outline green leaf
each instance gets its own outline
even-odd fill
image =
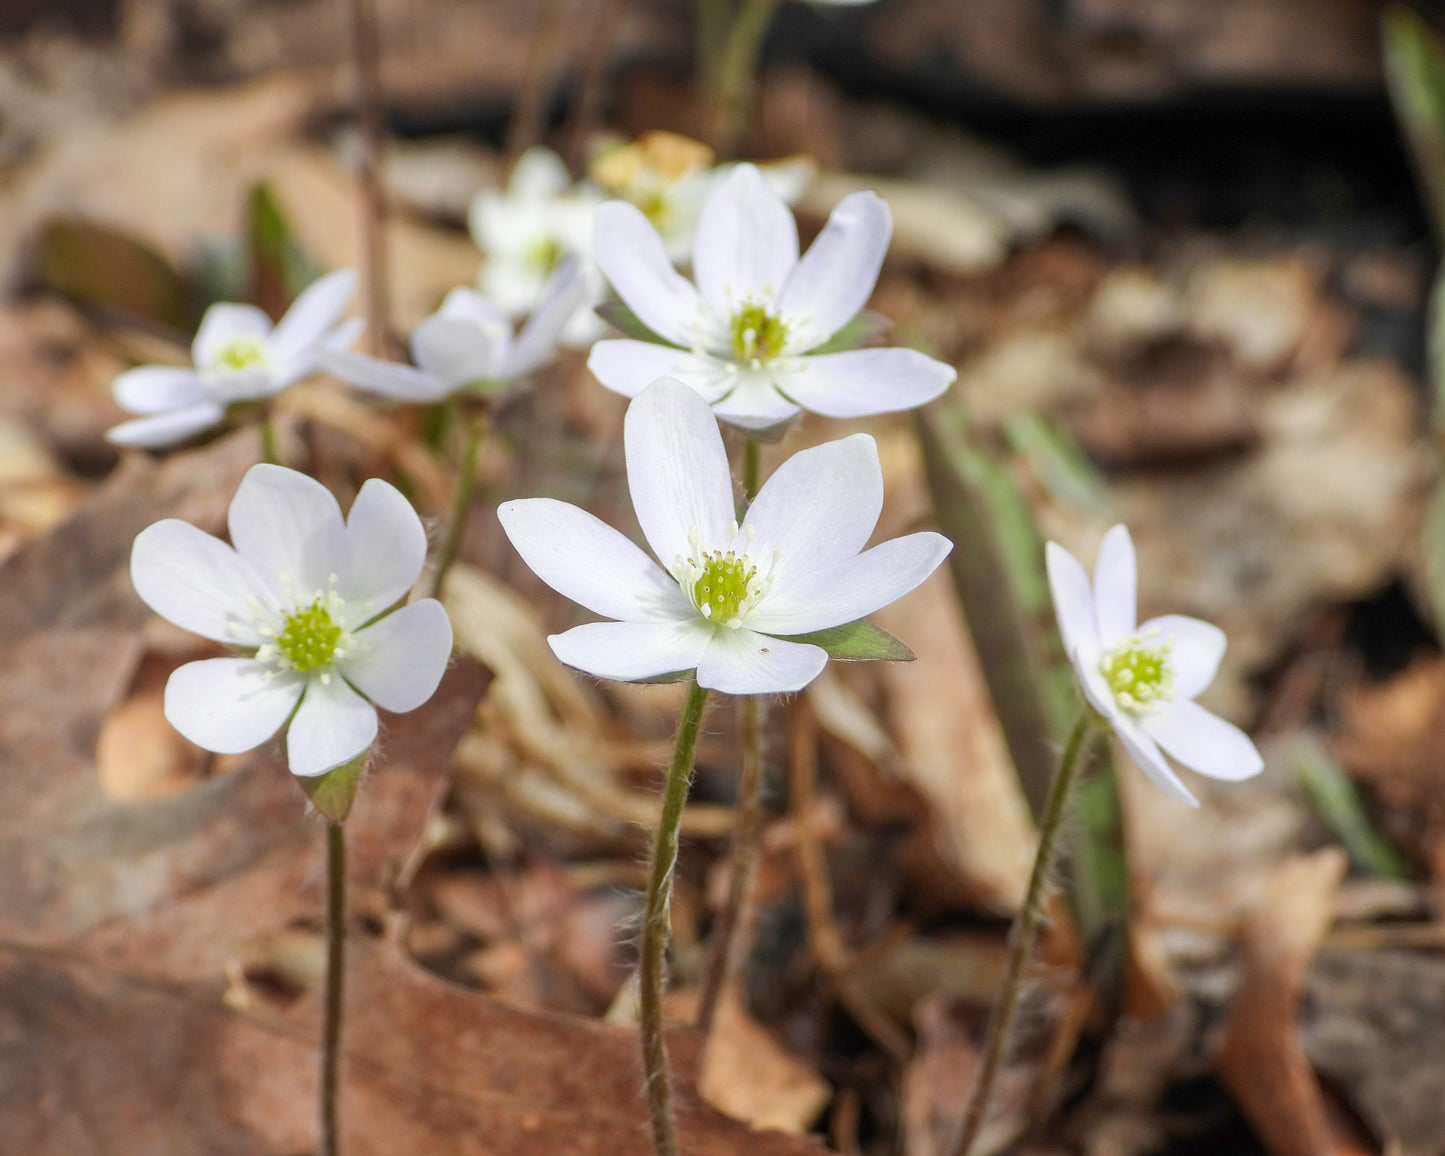
[[[675,683],[690,680],[695,674],[695,668],[682,671],[672,672],[641,679],[630,680],[641,684],[654,685],[659,685]]]
[[[1058,504],[1092,515],[1107,516],[1110,504],[1104,479],[1063,427],[1059,423],[1032,413],[1022,412],[1004,419],[1003,433],[1011,448],[1024,458],[1033,474]]]
[[[673,343],[659,335],[640,320],[632,310],[619,300],[610,300],[596,307],[595,311],[602,319],[628,337],[646,342],[676,347]]]
[[[809,356],[854,350],[887,331],[891,323],[880,315],[865,310],[858,314],[830,337],[821,345],[809,351]]]
[[[247,203],[247,241],[250,263],[250,299],[274,318],[279,318],[302,290],[320,275],[322,269],[305,251],[298,241],[281,204],[269,183],[261,180],[251,188]]]
[[[1356,866],[1381,878],[1407,881],[1411,876],[1408,868],[1394,847],[1374,825],[1354,783],[1342,769],[1313,738],[1305,737],[1298,741],[1291,752],[1290,764],[1318,817],[1342,842]]]
[[[319,776],[309,777],[297,776],[297,781],[317,810],[331,822],[338,824],[344,822],[353,804],[371,753],[369,749],[351,762]]]
[[[1440,38],[1417,14],[1401,6],[1394,6],[1385,15],[1382,26],[1385,71],[1396,114],[1404,130],[1438,238],[1445,237],[1445,48]]]
[[[816,645],[826,650],[830,658],[842,661],[914,661],[915,655],[907,646],[880,628],[864,620],[801,635],[787,636],[787,641]]]

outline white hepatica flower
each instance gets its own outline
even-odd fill
[[[206,311],[192,345],[193,369],[145,365],[120,374],[113,383],[114,398],[123,409],[142,416],[114,427],[105,436],[114,444],[155,448],[173,444],[221,423],[230,404],[269,398],[317,371],[325,350],[349,347],[360,333],[361,321],[340,322],[340,318],[354,294],[357,277],[352,270],[341,270],[320,278],[300,294],[280,322],[274,325],[263,311],[251,304],[215,303]]]
[[[1263,761],[1250,739],[1240,730],[1192,701],[1212,682],[1226,648],[1225,634],[1211,623],[1170,614],[1136,625],[1136,560],[1128,528],[1118,524],[1107,533],[1100,548],[1092,587],[1083,566],[1067,551],[1051,541],[1046,548],[1047,571],[1060,632],[1085,695],[1143,771],[1167,793],[1193,806],[1199,805],[1167,763],[1160,749],[1182,764],[1206,776],[1223,780],[1242,780],[1262,771]]]
[[[892,234],[887,205],[872,192],[853,193],[840,202],[812,247],[800,259],[797,227],[790,210],[753,165],[740,164],[712,190],[699,216],[693,259],[696,287],[673,270],[661,237],[637,208],[618,201],[597,210],[596,260],[623,301],[644,325],[669,344],[609,339],[594,346],[587,365],[604,386],[632,397],[660,374],[678,377],[707,399],[718,417],[751,432],[777,429],[804,409],[834,417],[854,417],[915,407],[941,394],[956,377],[954,369],[911,349],[873,348],[809,356],[858,314],[871,294]]]
[[[256,747],[288,722],[287,749],[290,770],[300,776],[318,776],[352,761],[371,746],[379,729],[375,704],[394,712],[412,711],[432,696],[447,665],[453,636],[445,611],[437,600],[427,598],[393,610],[418,578],[426,555],[425,533],[416,514],[396,488],[374,478],[363,485],[346,521],[331,493],[313,478],[278,466],[257,465],[246,474],[229,509],[230,546],[183,521],[165,520],[144,529],[133,545],[131,572],[136,591],[153,610],[181,627],[249,653],[188,663],[172,673],[163,699],[166,717],[188,740],[217,753],[239,753]]]
[[[563,328],[562,341],[573,348],[588,348],[607,328],[591,309],[603,299],[606,287],[591,252],[595,213],[601,197],[586,185],[574,185],[561,159],[547,149],[532,148],[519,157],[506,190],[484,190],[475,197],[469,209],[469,227],[474,241],[487,256],[479,275],[479,290],[509,317],[517,320],[533,311],[543,293],[546,282],[565,254],[574,253],[579,258],[587,308],[576,310]]]
[[[882,477],[874,439],[863,434],[798,452],[762,486],[740,527],[735,520],[732,484],[720,431],[707,406],[689,386],[663,378],[635,398],[624,419],[628,482],[640,525],[661,566],[617,531],[576,506],[548,499],[512,500],[499,508],[501,524],[526,563],[553,589],[612,621],[582,625],[548,640],[562,662],[603,678],[630,681],[695,670],[699,685],[737,695],[797,691],[821,673],[829,655],[821,647],[789,638],[856,621],[913,589],[937,567],[952,545],[935,532],[916,533],[863,550],[882,509]]]
[[[571,255],[564,258],[548,281],[539,304],[520,332],[514,335],[512,321],[490,301],[470,289],[458,288],[449,293],[439,310],[416,328],[408,342],[415,367],[401,365],[349,351],[331,351],[323,360],[328,371],[352,385],[405,402],[433,402],[467,389],[488,395],[536,369],[555,351],[561,330],[576,309],[584,291],[578,261]]]

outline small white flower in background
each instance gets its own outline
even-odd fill
[[[856,417],[916,407],[940,395],[956,377],[954,369],[911,349],[873,348],[812,355],[861,311],[872,292],[891,237],[891,215],[877,194],[862,191],[842,199],[812,247],[800,258],[796,224],[787,206],[753,165],[740,164],[709,194],[698,221],[693,258],[696,287],[674,271],[661,238],[639,209],[622,202],[610,202],[599,209],[595,245],[599,264],[626,306],[667,345],[635,340],[606,340],[594,346],[587,365],[604,386],[632,397],[659,375],[677,376],[704,396],[720,419],[756,434],[778,429],[805,409],[832,417]]]
[[[1226,648],[1225,634],[1211,623],[1171,614],[1136,625],[1136,559],[1128,528],[1118,524],[1107,533],[1100,547],[1092,587],[1083,566],[1069,552],[1051,541],[1045,550],[1048,576],[1062,639],[1088,701],[1117,736],[1139,767],[1164,791],[1191,805],[1199,805],[1170,767],[1160,750],[1198,773],[1221,780],[1242,780],[1261,772],[1264,763],[1252,742],[1241,730],[1193,702],[1213,680]]]
[[[474,198],[469,211],[469,226],[473,239],[486,255],[478,280],[481,293],[510,318],[519,319],[534,311],[549,278],[565,254],[575,253],[580,261],[586,308],[578,308],[563,329],[562,343],[575,348],[587,348],[608,329],[591,309],[604,298],[606,287],[593,257],[593,233],[596,210],[601,199],[597,191],[585,185],[575,185],[559,156],[544,148],[532,148],[519,157],[506,190],[484,190]]]
[[[244,656],[202,660],[180,667],[171,675],[163,698],[166,717],[181,734],[206,750],[236,754],[258,746],[285,725],[290,770],[298,776],[318,776],[354,760],[373,744],[379,727],[375,704],[394,712],[412,711],[432,696],[448,663],[453,635],[442,604],[429,598],[396,608],[418,578],[425,560],[426,536],[415,511],[394,487],[375,479],[364,483],[345,521],[334,497],[316,480],[279,466],[257,465],[246,474],[229,509],[230,546],[185,522],[166,519],[143,530],[133,545],[131,573],[138,594],[155,612],[179,626],[244,651]]]
[[[688,385],[662,378],[638,396],[627,410],[624,439],[629,487],[642,531],[662,566],[617,531],[576,506],[549,499],[523,499],[502,504],[498,516],[515,549],[545,583],[590,610],[617,621],[581,625],[548,640],[562,662],[600,677],[630,682],[695,670],[699,685],[735,695],[798,691],[821,673],[829,654],[819,646],[789,638],[857,621],[918,586],[952,549],[948,540],[933,532],[916,533],[864,550],[882,509],[882,476],[875,441],[864,433],[799,452],[777,469],[737,525],[729,467],[719,428],[705,402]]]
[[[529,374],[554,353],[562,330],[582,299],[585,290],[576,256],[564,257],[548,280],[536,309],[519,333],[514,334],[512,321],[495,305],[470,289],[458,288],[449,293],[438,312],[419,324],[409,341],[414,368],[349,351],[334,351],[324,357],[325,368],[337,377],[357,387],[401,401],[432,402],[465,390],[493,396],[511,381]]]
[[[284,317],[274,325],[263,311],[251,304],[215,303],[206,311],[192,345],[193,369],[146,365],[121,373],[113,383],[114,398],[123,409],[141,416],[112,428],[105,437],[113,444],[157,448],[180,442],[221,423],[230,404],[269,398],[317,371],[325,350],[349,348],[361,331],[363,322],[339,320],[355,292],[357,277],[352,270],[341,270],[320,278],[299,295]]]

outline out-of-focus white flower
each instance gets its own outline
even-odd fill
[[[1160,751],[1202,775],[1223,780],[1242,780],[1261,772],[1264,763],[1252,742],[1242,731],[1192,701],[1212,682],[1227,645],[1221,629],[1191,617],[1167,615],[1136,625],[1136,559],[1128,528],[1119,524],[1109,531],[1100,547],[1092,587],[1084,568],[1072,554],[1051,541],[1046,548],[1047,571],[1061,636],[1087,700],[1117,736],[1136,763],[1157,785],[1179,800],[1198,806]]]
[[[717,423],[695,390],[663,378],[638,395],[627,411],[624,435],[629,488],[643,533],[662,566],[618,532],[576,506],[549,499],[516,500],[498,508],[503,528],[527,564],[552,588],[611,621],[580,626],[548,639],[561,661],[602,678],[631,681],[696,670],[698,685],[736,695],[800,690],[823,670],[828,652],[797,637],[856,621],[915,588],[940,564],[952,545],[936,532],[916,533],[863,550],[882,509],[882,476],[875,442],[865,433],[798,452],[770,476],[738,526],[728,463]]]
[[[140,532],[133,546],[131,572],[136,591],[155,612],[182,627],[241,650],[245,656],[202,660],[179,667],[170,677],[163,700],[166,717],[181,734],[204,749],[224,754],[251,750],[286,725],[289,767],[298,776],[315,777],[353,761],[374,743],[379,725],[375,704],[394,712],[412,711],[432,696],[447,665],[453,637],[442,604],[427,598],[396,609],[421,573],[426,551],[425,531],[411,506],[395,488],[374,478],[363,485],[346,521],[329,490],[303,474],[274,465],[256,465],[246,474],[229,509],[230,546],[181,520],[163,520]]]
[[[534,147],[519,157],[506,190],[484,190],[475,197],[469,211],[470,234],[486,256],[479,277],[480,292],[512,320],[523,318],[536,308],[549,278],[565,254],[577,255],[585,288],[580,306],[561,333],[564,345],[587,349],[607,328],[591,309],[602,300],[606,288],[593,256],[593,228],[600,195],[587,185],[573,185],[562,160],[549,150]]]
[[[512,321],[495,305],[470,289],[458,288],[449,293],[438,312],[419,324],[409,341],[414,368],[349,351],[329,353],[323,362],[328,371],[350,384],[401,401],[430,403],[465,390],[487,396],[500,392],[509,383],[532,372],[555,352],[561,331],[578,306],[585,289],[576,256],[569,254],[560,262],[546,284],[540,303],[519,333],[514,334]]]
[[[833,417],[854,417],[911,408],[939,396],[957,376],[952,368],[913,350],[886,347],[813,354],[859,313],[871,294],[891,237],[891,218],[886,204],[872,192],[854,193],[840,202],[812,247],[800,259],[797,229],[791,212],[753,165],[738,165],[709,195],[699,218],[693,258],[696,287],[673,270],[664,243],[643,214],[629,203],[610,202],[598,211],[596,242],[597,261],[625,304],[665,344],[634,340],[607,340],[595,344],[587,364],[606,387],[633,397],[659,375],[677,376],[707,400],[719,418],[758,435],[779,429],[805,409]]]
[[[192,345],[193,369],[146,365],[121,373],[113,383],[114,398],[123,409],[141,416],[112,428],[105,437],[114,444],[155,448],[177,443],[221,423],[230,404],[270,398],[316,371],[326,350],[347,348],[358,338],[363,322],[339,320],[355,291],[357,276],[352,270],[341,270],[320,278],[299,295],[285,316],[274,326],[263,310],[247,304],[221,303],[209,307]]]

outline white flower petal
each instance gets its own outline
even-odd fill
[[[832,565],[827,572],[815,572],[794,586],[771,592],[747,621],[749,628],[790,636],[854,622],[905,595],[925,580],[950,552],[952,545],[942,534],[922,532],[887,541],[853,558]]]
[[[143,529],[134,541],[131,558],[131,578],[138,595],[153,611],[177,625],[213,640],[239,646],[259,646],[263,640],[250,625],[264,613],[259,607],[274,608],[279,600],[279,592],[253,564],[225,543],[190,524],[174,519],[167,519]]]
[[[511,333],[512,327],[509,316],[489,299],[474,290],[464,287],[458,287],[449,291],[435,315],[468,322],[484,330]]]
[[[420,369],[455,389],[472,382],[492,380],[496,376],[500,339],[510,341],[510,335],[491,334],[471,322],[438,314],[426,318],[413,332],[409,343],[413,358]]]
[[[596,211],[595,259],[619,296],[646,326],[665,339],[683,347],[691,347],[699,338],[708,312],[696,288],[674,269],[660,236],[639,209],[626,202],[607,202]]]
[[[321,277],[308,286],[295,300],[270,335],[270,347],[279,362],[299,358],[312,346],[320,342],[337,323],[356,291],[358,277],[353,270],[343,269]]]
[[[1190,701],[1178,700],[1158,711],[1141,716],[1138,721],[1141,728],[1177,761],[1203,775],[1220,780],[1237,781],[1254,776],[1263,769],[1263,761],[1252,741],[1237,727]]]
[[[700,686],[734,695],[783,693],[801,690],[821,673],[827,662],[827,652],[816,646],[770,637],[745,628],[736,630],[721,628],[716,630],[697,666],[697,681]]]
[[[530,373],[552,355],[564,330],[587,296],[588,287],[577,258],[570,254],[561,261],[549,280],[535,309],[517,337],[504,364],[499,367],[499,375],[507,380]]]
[[[862,309],[871,295],[889,245],[892,226],[888,205],[873,192],[856,192],[839,201],[825,227],[789,275],[777,298],[777,310],[789,325],[789,347],[800,351],[815,347],[836,333]]]
[[[1134,548],[1126,526],[1119,524],[1108,530],[1101,544],[1096,562],[1093,586],[1096,616],[1101,646],[1107,649],[1134,634],[1137,622],[1136,596],[1137,566]]]
[[[161,366],[141,366],[122,373],[115,378],[112,389],[115,400],[124,409],[134,414],[152,415],[203,404],[213,404],[194,370]]]
[[[1199,806],[1197,799],[1190,793],[1167,762],[1153,739],[1139,727],[1135,721],[1125,716],[1117,715],[1110,720],[1115,734],[1140,770],[1153,782],[1173,798],[1195,808]]]
[[[653,622],[611,622],[582,625],[548,638],[552,650],[563,663],[598,677],[619,681],[637,681],[692,670],[697,666],[716,629],[699,618],[689,621]]]
[[[1063,646],[1082,674],[1082,664],[1096,661],[1100,653],[1099,633],[1095,615],[1094,601],[1087,573],[1075,557],[1056,543],[1050,542],[1046,544],[1046,567],[1051,593]]]
[[[228,520],[231,539],[236,550],[263,570],[289,584],[299,598],[305,599],[324,592],[345,558],[344,522],[335,498],[321,483],[296,471],[269,464],[254,465],[244,477],[230,506]]]
[[[643,534],[663,566],[670,566],[677,556],[690,554],[695,533],[703,549],[720,549],[728,542],[735,513],[730,470],[718,425],[705,401],[692,388],[664,376],[645,389],[628,407],[624,424],[624,440],[629,489]]]
[[[810,585],[814,576],[826,577],[841,563],[858,555],[875,529],[883,504],[883,481],[876,442],[868,434],[859,434],[803,450],[788,458],[765,483],[745,515],[738,548],[745,551],[769,573],[777,596],[798,585]]]
[[[434,375],[415,368],[348,351],[329,351],[323,357],[324,368],[339,379],[355,387],[399,401],[428,403],[442,399],[452,392],[451,386]]]
[[[414,710],[432,697],[448,665],[454,636],[445,610],[436,599],[423,599],[401,608],[356,634],[357,650],[336,660],[336,669],[349,682],[383,709],[400,713]]]
[[[375,708],[334,672],[324,677],[313,672],[308,681],[301,703],[288,729],[287,750],[289,768],[293,774],[304,777],[315,777],[342,766],[358,757],[372,745],[378,732],[378,718]]]
[[[798,234],[791,211],[753,165],[741,163],[711,191],[700,212],[694,242],[693,265],[698,287],[714,314],[730,319],[742,305],[750,301],[770,307],[798,262]]]
[[[551,197],[561,192],[571,184],[570,174],[558,154],[543,147],[535,146],[526,150],[516,161],[507,186],[507,192],[510,198],[526,201]]]
[[[731,391],[713,405],[713,410],[717,418],[763,439],[765,432],[775,429],[800,414],[801,408],[777,390],[768,370],[758,371],[739,371],[734,378],[735,384]]]
[[[956,377],[956,370],[915,350],[900,348],[871,348],[822,355],[790,358],[774,364],[779,388],[802,407],[825,416],[843,418],[866,416],[915,408],[943,394]]]
[[[221,404],[208,402],[124,422],[107,431],[105,439],[115,445],[157,449],[184,441],[195,435],[221,423],[225,415],[225,408]]]
[[[404,597],[420,575],[426,559],[427,543],[424,527],[408,500],[394,487],[379,479],[369,479],[361,488],[349,512],[344,533],[346,553],[338,560],[336,592],[342,599],[361,608],[360,622],[375,616]]]
[[[220,658],[189,663],[174,671],[167,682],[164,697],[164,715],[180,734],[203,749],[222,754],[236,754],[251,750],[271,737],[285,722],[301,695],[305,680],[293,674],[273,675],[264,664],[245,658]]]
[[[610,526],[578,507],[551,499],[524,499],[506,502],[498,508],[498,518],[515,549],[537,576],[564,596],[605,617],[628,621],[678,620],[695,615],[694,608],[681,591],[677,582],[632,542]]]
[[[219,303],[209,307],[203,317],[192,346],[193,363],[199,369],[208,369],[214,366],[225,348],[238,339],[250,339],[265,344],[272,330],[272,321],[262,310],[249,304]]]
[[[1221,629],[1208,622],[1180,615],[1166,615],[1149,620],[1139,628],[1139,635],[1153,645],[1157,638],[1169,643],[1174,695],[1178,699],[1194,699],[1213,682],[1227,646],[1227,637]]]
[[[695,390],[709,402],[715,402],[730,390],[736,378],[734,366],[712,357],[669,346],[629,339],[601,340],[593,346],[587,362],[588,368],[603,386],[627,397],[634,397],[660,376],[673,376]]]

